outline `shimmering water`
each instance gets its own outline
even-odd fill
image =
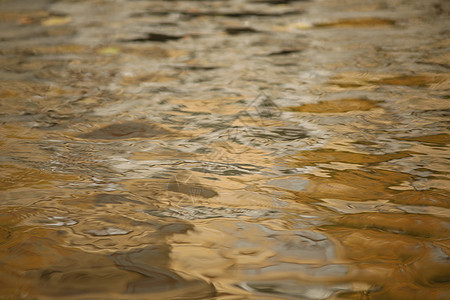
[[[450,23],[448,1],[265,0],[169,1],[109,0],[6,0],[0,1],[0,283],[0,299],[450,299],[449,111]]]

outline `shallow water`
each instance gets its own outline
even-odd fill
[[[450,268],[449,87],[450,7],[447,1],[332,1],[224,0],[210,1],[0,0],[0,200],[0,299],[450,299]]]

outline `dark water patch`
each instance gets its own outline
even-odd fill
[[[171,68],[180,70],[195,71],[206,71],[215,70],[220,68],[221,67],[217,66],[199,65],[184,65],[180,66],[171,66]]]
[[[123,42],[164,42],[178,40],[183,38],[185,36],[172,35],[157,33],[147,33],[146,36],[139,38],[131,39],[127,40],[123,40]]]
[[[253,29],[255,28],[249,27],[227,27],[229,28],[225,28],[225,32],[230,35],[251,34],[254,33],[259,33],[260,31]]]
[[[95,130],[87,133],[82,134],[77,137],[87,139],[98,139],[113,140],[118,139],[141,138],[149,138],[161,136],[166,135],[170,132],[157,126],[152,124],[147,124],[135,122],[130,121],[130,122],[109,125]]]
[[[269,56],[280,56],[287,55],[291,54],[298,53],[302,52],[304,50],[298,49],[287,49],[283,50],[272,52],[266,55]]]
[[[160,16],[164,16],[172,14],[178,14],[183,17],[189,18],[206,17],[220,17],[237,18],[260,17],[278,17],[295,15],[299,15],[303,13],[303,10],[288,10],[280,12],[274,12],[252,11],[190,11],[178,11],[174,10],[160,11],[150,11],[139,13],[132,14],[131,17],[140,17],[152,15]]]
[[[449,285],[450,283],[450,274],[443,274],[435,276],[434,277],[429,279],[429,281],[431,284],[444,285]]]

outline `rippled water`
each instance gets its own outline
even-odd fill
[[[209,1],[69,0],[0,0],[0,176],[0,299],[450,299],[449,111],[450,9],[448,1],[226,0]]]

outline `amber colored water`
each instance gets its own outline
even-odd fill
[[[0,0],[0,299],[207,299],[226,300],[249,299],[374,299],[450,299],[450,184],[449,169],[450,6],[448,1],[266,0],[169,1],[109,0]]]

